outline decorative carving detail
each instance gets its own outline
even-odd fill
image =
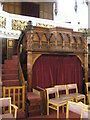
[[[57,36],[57,45],[58,47],[62,47],[63,43],[63,38],[61,33],[58,33]]]
[[[12,30],[24,30],[26,28],[27,22],[26,21],[16,20],[12,19]]]
[[[50,36],[49,41],[50,39],[50,48],[56,47],[55,46],[55,33],[51,33]]]
[[[77,44],[76,41],[77,43],[76,38],[77,40],[76,36],[73,36],[71,43],[72,45],[72,49],[76,49],[77,48]]]
[[[31,34],[29,33],[27,33],[27,50],[31,50]]]
[[[41,40],[41,47],[43,48],[47,48],[48,46],[48,41],[47,34],[46,33],[42,34],[42,36],[40,42]]]
[[[82,40],[81,37],[78,37],[77,42],[77,49],[82,49],[83,48],[82,44]]]
[[[0,27],[2,28],[6,28],[6,18],[5,18],[1,16],[0,17]]]
[[[64,47],[65,47],[69,48],[70,46],[70,39],[69,34],[64,33]]]
[[[40,37],[38,33],[36,32],[34,32],[33,35],[32,40],[33,38],[32,47],[33,49],[36,48],[34,49],[38,48],[36,49],[40,48]]]
[[[40,23],[36,23],[36,26],[47,28],[53,28],[55,26],[53,25],[46,24]]]
[[[32,30],[27,31],[27,48],[28,50],[39,51],[58,51],[58,52],[62,51],[66,52],[65,51],[71,52],[69,51],[73,52],[71,51],[76,52],[83,53],[85,48],[84,45],[84,39],[83,34],[74,33],[70,32],[65,32],[65,28],[63,33],[63,31],[56,30],[55,28],[55,32],[53,29],[50,29],[50,32],[47,28],[43,28],[35,27],[33,28],[33,32],[31,32]]]

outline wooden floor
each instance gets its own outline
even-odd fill
[[[56,120],[57,118],[57,116],[56,111],[52,110],[51,110],[49,115],[48,116],[46,115],[38,115],[30,116],[26,118],[27,117],[23,118],[22,117],[23,114],[21,114],[21,118],[16,119],[19,120],[34,120],[35,118],[35,120],[39,119],[40,120],[45,119],[43,120],[50,119],[48,120],[53,119],[54,120],[55,119]],[[74,113],[70,112],[69,115],[70,120],[75,120],[73,119],[77,120],[80,120],[80,115],[78,115]],[[63,120],[61,119],[65,120],[66,118],[66,112],[62,113],[61,111],[60,113],[60,117],[59,115],[60,118],[58,119]],[[35,114],[36,114],[36,113],[35,112]]]

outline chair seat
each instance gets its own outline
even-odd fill
[[[68,101],[69,100],[73,100],[73,96],[65,95],[61,95],[60,98],[65,99]]]
[[[2,118],[9,118],[7,119],[11,118],[15,119],[13,115],[13,114],[8,113],[6,114],[2,114]]]
[[[78,97],[82,98],[80,97],[84,98],[85,96],[85,95],[78,93],[79,94],[73,93],[68,95],[75,98],[80,98]]]
[[[90,91],[87,93],[90,94]]]
[[[53,98],[48,101],[51,102],[52,102],[56,104],[66,103],[68,101],[66,99],[60,98]]]

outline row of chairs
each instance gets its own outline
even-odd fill
[[[53,87],[49,88],[46,88],[47,96],[47,115],[49,115],[49,108],[53,109],[57,111],[57,118],[59,118],[59,108],[62,107],[62,111],[64,112],[64,108],[67,104],[68,101],[74,101],[78,102],[79,101],[83,101],[85,104],[85,95],[83,94],[78,93],[78,91],[77,84],[69,84],[65,85],[57,85]],[[73,94],[72,92],[73,90]]]

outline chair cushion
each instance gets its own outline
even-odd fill
[[[2,114],[2,118],[14,118],[13,114],[8,113],[6,114]]]
[[[82,94],[77,94],[76,97],[84,97],[86,95]]]
[[[68,95],[75,98],[84,97],[86,95],[83,94],[79,94],[81,93],[75,94],[77,93],[73,93]]]
[[[68,101],[66,99],[60,98],[53,98],[48,101],[51,102],[52,102],[56,104],[66,103]]]
[[[61,95],[60,98],[65,99],[68,101],[68,100],[72,100],[74,98],[72,96],[66,95]]]

